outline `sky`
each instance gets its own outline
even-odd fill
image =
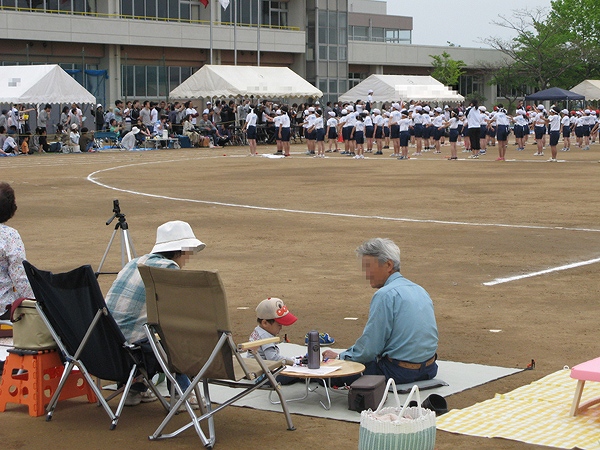
[[[389,15],[400,15],[413,17],[413,28],[412,43],[419,45],[434,45],[447,46],[449,41],[457,46],[468,47],[490,47],[480,41],[488,37],[499,37],[507,40],[515,37],[514,32],[493,24],[492,21],[499,21],[498,15],[511,17],[514,10],[525,9],[534,10],[538,7],[550,9],[552,0],[503,0],[499,1],[481,0],[464,0],[460,1],[436,0],[387,0],[387,10]]]

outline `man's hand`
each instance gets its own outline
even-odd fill
[[[323,360],[328,359],[337,359],[339,355],[339,354],[333,351],[328,349],[329,350],[325,350],[322,354],[323,358]]]

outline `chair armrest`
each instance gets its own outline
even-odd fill
[[[274,337],[270,338],[262,339],[250,342],[246,342],[238,344],[237,346],[240,351],[256,348],[260,347],[260,346],[272,343],[279,343],[281,339],[278,337]]]

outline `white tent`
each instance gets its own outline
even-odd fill
[[[238,97],[254,95],[256,97],[288,98],[309,97],[322,97],[323,93],[287,67],[267,67],[245,66],[211,65],[204,65],[203,67],[170,92],[170,97],[174,99],[190,99],[224,97]]]
[[[569,91],[582,95],[584,95],[586,100],[600,100],[600,80],[585,80],[579,84],[571,89]]]
[[[359,99],[366,100],[369,90],[373,90],[373,98],[374,102],[386,102],[402,100],[407,101],[412,100],[450,102],[460,102],[464,100],[464,97],[430,76],[392,75],[379,75],[375,74],[370,76],[348,91],[340,97],[340,101],[345,101],[352,102]]]
[[[68,74],[59,65],[32,65],[30,66],[0,66],[0,103],[44,104],[48,103],[53,104],[60,103],[95,104],[96,98]]]

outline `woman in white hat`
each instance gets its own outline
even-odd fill
[[[133,126],[131,130],[123,137],[121,141],[121,145],[124,149],[128,150],[132,150],[136,145],[136,136],[139,132],[140,134],[140,130],[137,126]]]
[[[138,269],[139,264],[148,266],[172,269],[179,269],[184,267],[186,263],[193,254],[205,248],[205,244],[196,238],[190,224],[177,220],[162,224],[157,229],[156,242],[150,253],[132,260],[126,264],[117,276],[106,296],[106,304],[127,341],[133,343],[145,340],[143,325],[147,322],[146,301],[146,294],[144,284]],[[154,395],[140,385],[138,390],[134,390],[135,384],[131,390],[125,403],[126,406],[134,406],[142,402],[149,402],[157,399]],[[177,375],[178,384],[185,390],[189,385],[189,379],[184,375]]]
[[[78,124],[72,123],[71,126],[71,130],[69,138],[70,139],[68,147],[70,152],[75,153],[81,153],[80,145],[79,144],[80,136],[78,128]]]

